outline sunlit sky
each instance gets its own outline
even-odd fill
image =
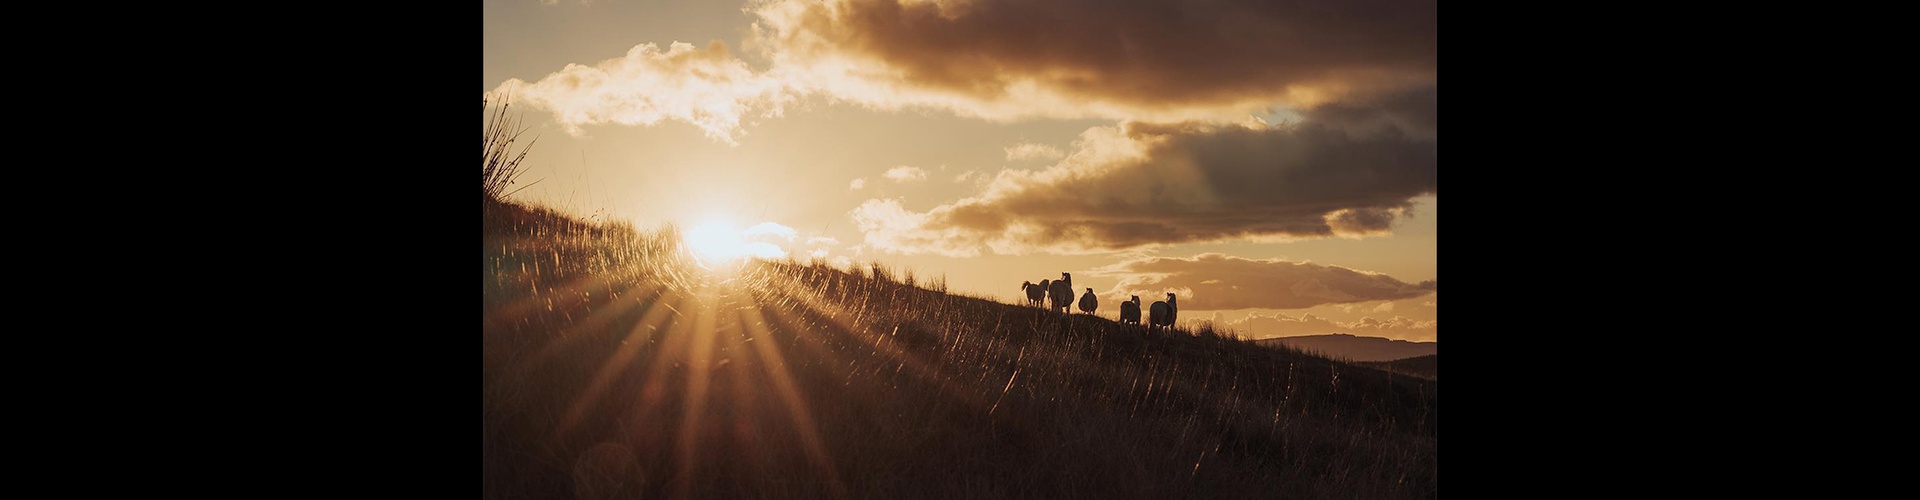
[[[1180,1],[1167,0],[484,0],[483,95],[507,94],[536,139],[514,198],[597,219],[624,219],[643,229],[672,224],[712,241],[735,241],[742,254],[885,265],[925,277],[944,276],[952,291],[1013,303],[1024,301],[1019,284],[1071,274],[1076,297],[1092,287],[1109,319],[1130,294],[1147,303],[1178,293],[1183,327],[1208,319],[1257,338],[1332,333],[1437,342],[1436,149],[1436,9],[1433,0]]]

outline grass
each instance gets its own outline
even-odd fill
[[[504,95],[499,96],[500,104],[496,109],[492,104],[493,96],[483,95],[483,113],[486,117],[483,128],[483,182],[487,200],[503,200],[518,191],[532,185],[528,184],[512,191],[505,190],[518,182],[518,178],[525,172],[521,165],[536,139],[528,140],[516,153],[513,146],[529,128],[523,125],[518,116],[509,114],[510,96]]]
[[[1260,347],[1203,322],[1194,329],[1153,334],[1100,317],[1058,313],[946,291],[943,277],[928,279],[874,262],[841,270],[817,261],[752,262],[729,274],[705,274],[689,262],[673,227],[643,233],[627,225],[590,223],[489,195],[486,213],[483,355],[483,496],[487,498],[1435,498],[1437,382],[1281,348]]]

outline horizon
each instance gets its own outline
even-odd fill
[[[1136,294],[1146,303],[1177,292],[1184,322],[1207,320],[1260,339],[1333,333],[1437,343],[1437,77],[1432,2],[1401,2],[1400,16],[1295,10],[1258,2],[1226,2],[1202,12],[1176,2],[938,2],[753,0],[749,2],[488,0],[483,7],[483,94],[505,96],[538,143],[527,153],[523,189],[510,199],[647,227],[671,225],[689,230],[689,246],[715,264],[748,257],[818,259],[842,268],[876,262],[926,278],[943,277],[952,291],[1018,304],[1021,284],[1071,273],[1075,295],[1091,287],[1100,298],[1099,316],[1116,318],[1119,301]],[[1151,14],[1167,8],[1188,24],[1169,28]]]

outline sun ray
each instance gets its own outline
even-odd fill
[[[675,482],[678,498],[689,498],[700,467],[698,452],[700,448],[700,427],[703,422],[711,379],[711,358],[718,314],[718,284],[708,283],[700,287],[693,298],[694,319],[689,332],[682,330],[682,335],[689,335],[691,343],[686,360],[686,380],[685,405],[676,443],[680,478]]]
[[[582,393],[574,398],[555,430],[555,435],[563,435],[577,425],[586,413],[595,409],[607,386],[629,368],[632,361],[643,347],[649,344],[654,334],[661,330],[671,308],[664,306],[668,297],[663,296],[643,306],[647,308],[641,320],[635,323],[624,341],[610,358],[604,362]],[[640,298],[636,297],[630,300],[638,302]]]
[[[819,434],[819,428],[804,397],[797,388],[771,333],[765,326],[765,318],[756,306],[739,309],[740,318],[748,333],[763,370],[783,405],[804,447],[809,461],[825,479],[828,487],[835,498],[847,498],[847,491]]]
[[[796,300],[792,301],[793,311],[774,309],[775,318],[795,331],[824,335],[848,334],[858,336],[853,338],[855,344],[865,346],[906,372],[938,387],[945,393],[963,403],[982,409],[987,408],[990,404],[977,389],[957,384],[940,367],[929,364],[885,339],[890,336],[874,332],[859,320],[868,314],[863,309],[871,304],[862,303],[860,309],[841,306],[843,302],[830,299],[818,290],[802,284],[791,276],[781,273],[778,282],[769,286]],[[785,316],[794,313],[809,313],[829,324],[825,327]],[[839,356],[830,349],[816,348],[813,352],[827,358],[839,360]]]
[[[729,365],[732,385],[731,402],[735,408],[733,419],[734,442],[743,449],[762,449],[768,436],[762,414],[769,411],[762,395],[766,382],[754,378],[756,366],[766,363],[750,349],[751,341],[743,341],[742,335],[725,335],[721,337],[723,349],[731,354]],[[754,470],[771,470],[771,461],[766,453],[745,453],[743,459],[751,462],[749,466]]]
[[[636,285],[610,295],[606,298],[607,303],[562,331],[558,336],[545,340],[542,345],[521,363],[526,366],[533,366],[544,362],[548,358],[556,356],[565,348],[588,337],[592,333],[615,326],[612,322],[635,307],[643,306],[651,307],[653,301],[645,300],[661,289],[661,284]]]

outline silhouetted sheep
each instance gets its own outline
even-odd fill
[[[1177,313],[1177,308],[1175,294],[1168,292],[1166,301],[1156,301],[1150,306],[1149,317],[1150,326],[1156,329],[1163,326],[1170,327],[1174,324],[1175,317]]]
[[[1093,289],[1089,287],[1086,292],[1079,300],[1078,307],[1084,313],[1089,314],[1093,314],[1096,310],[1098,306],[1098,301]]]
[[[1168,321],[1169,325],[1177,324],[1177,317],[1178,313],[1177,298],[1174,293],[1168,293],[1167,295],[1168,313]]]
[[[1070,312],[1074,298],[1070,274],[1063,272],[1062,279],[1053,281],[1049,289],[1051,301],[1050,309],[1064,314]]]
[[[1141,311],[1140,300],[1137,295],[1133,295],[1129,301],[1123,301],[1120,306],[1120,324],[1126,324],[1139,325],[1141,321]]]
[[[1022,289],[1026,296],[1027,300],[1027,305],[1033,307],[1042,307],[1047,294],[1047,280],[1043,280],[1042,284],[1036,285],[1029,281],[1024,281],[1022,285]]]

